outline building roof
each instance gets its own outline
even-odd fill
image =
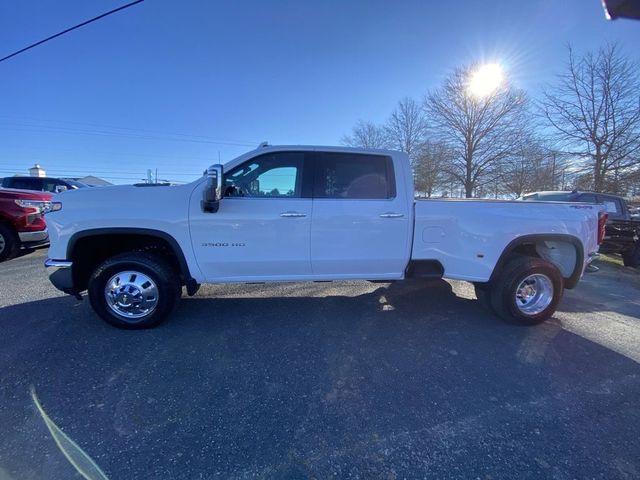
[[[83,177],[73,178],[73,179],[90,186],[106,186],[113,185],[112,183],[98,177],[90,175]]]

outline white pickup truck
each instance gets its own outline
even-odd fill
[[[395,281],[413,277],[443,277],[474,282],[478,300],[506,320],[530,324],[543,321],[553,314],[565,288],[575,287],[603,238],[605,218],[597,205],[479,200],[414,200],[413,177],[407,156],[401,152],[337,147],[262,146],[225,164],[211,166],[200,179],[181,186],[119,186],[68,191],[58,195],[47,218],[51,243],[47,263],[52,283],[60,290],[78,296],[87,289],[93,309],[106,321],[121,328],[144,328],[156,325],[175,309],[184,287],[188,295],[195,295],[201,283],[322,281],[345,280]]]

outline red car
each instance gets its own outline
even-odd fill
[[[52,195],[46,192],[39,192],[23,190],[0,188],[0,261],[14,257],[22,247],[33,247],[47,244],[49,240],[44,215],[51,206]]]

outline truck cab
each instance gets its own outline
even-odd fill
[[[413,198],[402,184],[396,185],[395,170],[403,164],[394,165],[393,156],[387,153],[358,153],[350,151],[275,149],[264,148],[260,154],[236,160],[225,169],[219,210],[214,215],[202,209],[199,200],[207,186],[203,185],[194,192],[189,210],[191,239],[199,268],[206,282],[253,281],[277,280],[282,281],[361,279],[401,279],[410,253],[410,229],[413,213]]]

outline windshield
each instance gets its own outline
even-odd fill
[[[571,192],[559,192],[555,193],[536,193],[524,195],[522,198],[523,200],[536,201],[572,201],[571,199],[572,195]]]
[[[71,179],[64,179],[64,182],[68,184],[73,188],[85,188],[89,186],[81,182]]]

